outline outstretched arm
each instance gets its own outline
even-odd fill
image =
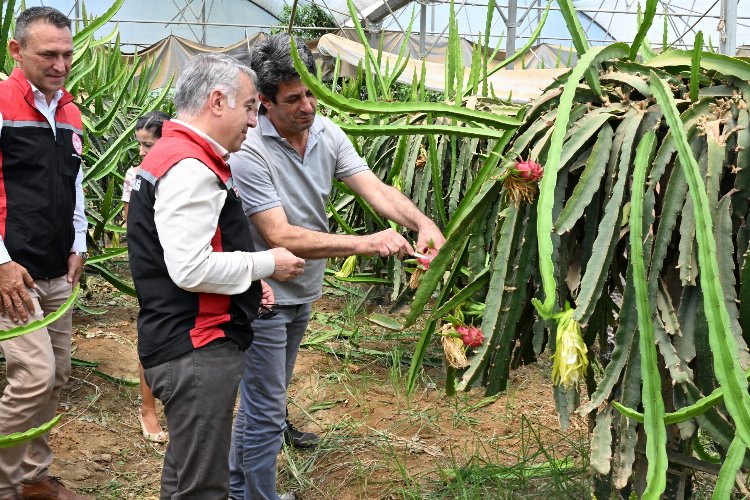
[[[373,173],[367,170],[342,179],[345,184],[358,194],[380,214],[389,219],[418,233],[417,250],[424,253],[430,245],[430,240],[435,249],[439,249],[444,244],[445,239],[442,233],[435,223],[421,212],[412,201],[395,188],[384,183]]]
[[[363,236],[332,234],[313,230],[290,224],[282,207],[276,207],[251,215],[250,219],[270,248],[283,246],[299,257],[307,259],[314,259],[338,257],[353,255],[379,255],[384,257],[392,255],[398,255],[402,257],[413,252],[411,246],[403,237],[393,230],[389,229],[372,234]]]

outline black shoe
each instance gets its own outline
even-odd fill
[[[313,433],[309,432],[304,432],[297,429],[294,426],[287,418],[286,421],[287,428],[284,432],[284,440],[286,444],[298,448],[313,448],[319,443],[320,437]]]

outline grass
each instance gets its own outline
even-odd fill
[[[290,393],[289,407],[292,420],[302,429],[320,433],[324,439],[313,451],[285,448],[279,458],[279,491],[301,491],[306,500],[324,499],[437,498],[572,498],[588,491],[586,425],[562,433],[557,426],[546,367],[524,367],[514,372],[508,391],[497,397],[487,398],[478,390],[446,398],[442,386],[444,378],[439,347],[428,353],[431,361],[422,370],[417,390],[408,397],[403,390],[407,368],[416,337],[416,332],[391,332],[366,321],[366,312],[356,305],[360,297],[343,295],[317,303],[315,316],[299,358]],[[56,457],[54,472],[82,493],[96,499],[157,499],[163,449],[147,444],[140,435],[137,420],[138,388],[122,385],[94,373],[91,368],[77,366],[62,398],[63,421],[52,434]],[[134,370],[134,306],[114,293],[106,296],[97,288],[92,308],[109,309],[106,317],[78,315],[74,340],[80,357],[95,361],[110,360],[104,371],[124,366]],[[105,357],[120,348],[128,357]],[[350,309],[339,315],[340,303],[350,301]]]
[[[476,391],[447,398],[434,380],[443,380],[442,367],[428,365],[422,373],[420,388],[408,397],[403,391],[406,368],[414,339],[414,332],[391,332],[365,322],[359,296],[351,296],[341,314],[334,312],[316,312],[304,350],[319,353],[320,360],[297,368],[292,390],[292,419],[311,430],[313,424],[325,431],[321,444],[314,450],[284,449],[279,461],[279,491],[301,491],[306,498],[344,499],[365,498],[451,498],[474,499],[497,498],[581,498],[590,492],[587,430],[584,425],[568,432],[560,432],[552,410],[532,407],[520,391],[539,391],[538,380],[547,381],[546,375],[531,381],[521,377],[501,396],[484,397]],[[549,399],[553,409],[551,394],[541,394],[535,399]],[[441,355],[436,351],[431,354],[435,360]]]

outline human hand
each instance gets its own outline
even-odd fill
[[[84,267],[85,261],[81,256],[74,253],[71,253],[68,258],[68,267],[67,280],[74,288],[78,283]]]
[[[299,258],[284,248],[279,247],[268,250],[274,255],[275,269],[270,278],[279,281],[289,281],[299,276],[304,273],[304,267],[305,261]]]
[[[364,251],[359,253],[370,255],[378,255],[385,257],[397,255],[400,260],[407,255],[411,255],[414,251],[411,245],[406,239],[393,229],[390,228],[370,235],[364,236],[365,241]]]
[[[32,299],[28,292],[28,288],[36,288],[36,285],[26,269],[22,266],[12,261],[0,265],[0,316],[8,315],[13,322],[19,323],[27,323],[29,315],[35,313],[35,308]]]
[[[442,247],[446,240],[439,228],[435,224],[430,222],[431,223],[419,229],[418,238],[416,245],[416,250],[426,255],[429,249],[439,250]]]
[[[274,303],[274,293],[272,288],[265,280],[260,280],[262,291],[261,301],[260,304],[265,307],[272,306]]]

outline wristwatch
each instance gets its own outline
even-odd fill
[[[85,262],[88,260],[89,256],[88,252],[84,251],[85,252],[71,252],[71,253],[80,257]]]

